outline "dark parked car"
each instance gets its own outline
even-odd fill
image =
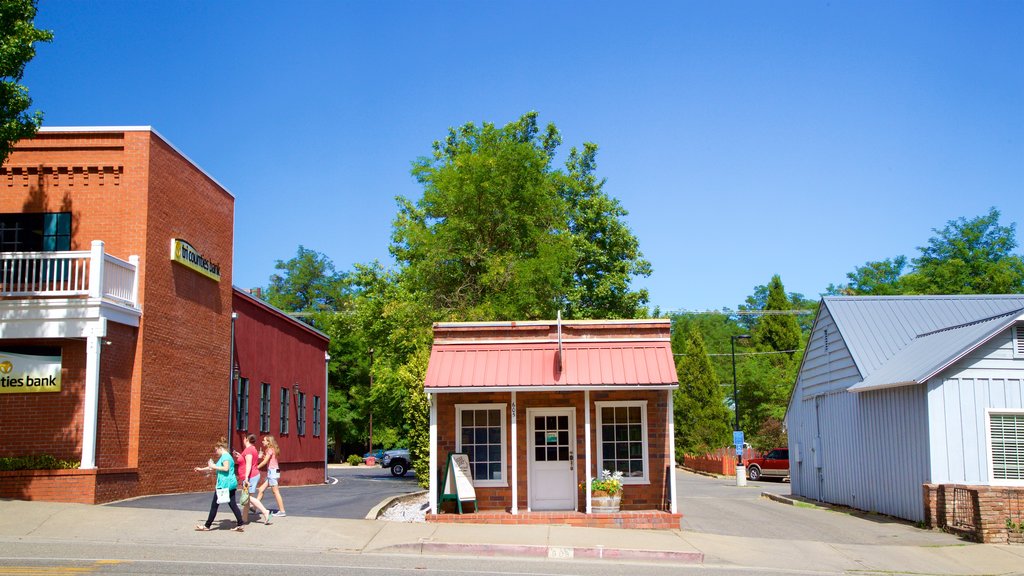
[[[788,448],[777,448],[770,451],[763,457],[749,459],[747,463],[747,475],[750,480],[758,480],[764,478],[776,478],[781,479],[789,477],[790,471]]]
[[[404,476],[411,467],[411,459],[408,449],[395,449],[386,451],[381,462],[382,467],[389,468],[393,476]]]

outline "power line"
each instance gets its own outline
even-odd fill
[[[706,310],[702,311],[694,310],[676,310],[666,311],[665,313],[671,315],[675,314],[682,315],[715,315],[738,316],[783,315],[795,315],[799,316],[816,314],[814,310],[799,309],[781,310]]]
[[[805,350],[803,349],[791,349],[793,350],[770,351],[746,352],[739,352],[735,354],[736,356],[755,355],[761,355],[778,354],[798,352]],[[730,353],[709,353],[708,356],[719,357],[725,356],[728,357],[733,355]],[[673,356],[684,356],[684,353],[674,353]]]

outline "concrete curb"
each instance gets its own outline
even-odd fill
[[[376,520],[385,509],[394,503],[406,499],[416,498],[428,493],[425,489],[417,492],[395,495],[384,499],[370,510],[364,518],[368,520]]]
[[[375,550],[375,553],[388,552],[422,554],[439,554],[496,557],[498,556],[544,558],[561,560],[572,559],[615,560],[634,560],[650,562],[697,564],[703,563],[704,553],[695,551],[691,552],[656,550],[644,550],[597,547],[580,547],[537,545],[481,544],[463,544],[422,541],[418,543],[400,544]]]
[[[795,501],[791,498],[779,494],[768,492],[762,492],[761,497],[780,503],[792,506],[795,505]]]

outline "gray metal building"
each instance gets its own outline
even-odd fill
[[[923,483],[1024,486],[1024,295],[967,296],[826,297],[822,300],[789,404],[786,420],[789,434],[792,492],[796,495],[919,521],[924,520]]]

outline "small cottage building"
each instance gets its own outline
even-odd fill
[[[1024,295],[827,297],[822,300],[790,401],[787,416],[793,494],[966,532],[985,541],[1007,541],[1006,520],[1020,523],[1024,514],[1024,346]]]
[[[481,521],[646,527],[651,528],[679,528],[673,461],[673,392],[678,382],[670,346],[670,323],[666,320],[609,320],[601,321],[549,321],[437,324],[424,387],[430,398],[431,521]],[[467,454],[478,512],[463,515],[438,513],[447,456],[452,453]],[[622,472],[624,488],[619,513],[594,514],[590,480],[604,470]]]

